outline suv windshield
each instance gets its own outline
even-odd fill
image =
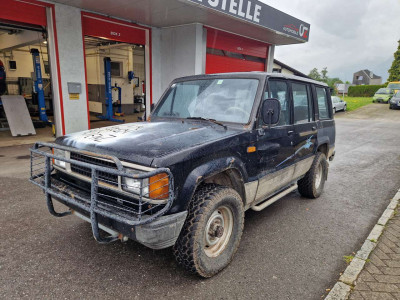
[[[392,83],[388,84],[387,88],[390,89],[400,89],[400,83]]]
[[[180,82],[173,84],[167,92],[154,112],[153,116],[168,118],[199,118],[210,119],[219,121],[246,124],[249,122],[251,112],[254,102],[259,82],[259,79],[245,79],[222,78],[218,79],[209,79]]]
[[[377,94],[389,94],[391,93],[391,89],[387,88],[383,88],[379,89],[376,93]]]

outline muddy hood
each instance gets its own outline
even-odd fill
[[[103,154],[113,155],[122,160],[147,166],[151,166],[154,159],[173,154],[178,154],[183,151],[197,146],[203,144],[207,144],[213,141],[219,140],[232,135],[238,134],[238,130],[226,129],[221,126],[202,122],[194,123],[190,122],[140,122],[117,125],[70,134],[57,139],[56,143],[62,145]]]

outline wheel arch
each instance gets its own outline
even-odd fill
[[[211,183],[228,186],[237,191],[241,197],[244,205],[246,204],[245,181],[246,183],[248,178],[246,170],[242,161],[236,157],[227,157],[225,158],[220,158],[206,163],[197,167],[191,171],[187,177],[179,197],[188,203],[193,196],[198,187],[205,183]]]

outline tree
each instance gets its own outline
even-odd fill
[[[327,72],[328,73],[327,67],[324,67],[321,72],[322,77],[321,75],[321,77],[322,81],[327,82],[328,80]]]
[[[318,81],[321,81],[321,76],[317,68],[313,68],[315,69],[312,69],[308,75],[311,78]]]
[[[400,41],[399,39],[398,44],[399,44],[397,50],[394,54],[394,59],[391,67],[388,71],[389,75],[388,80],[388,82],[396,81],[400,81]]]

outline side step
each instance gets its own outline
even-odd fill
[[[296,184],[292,186],[276,195],[271,198],[266,200],[267,201],[262,202],[259,204],[252,206],[251,209],[255,211],[260,211],[264,209],[283,197],[290,193],[298,188],[298,185]]]

